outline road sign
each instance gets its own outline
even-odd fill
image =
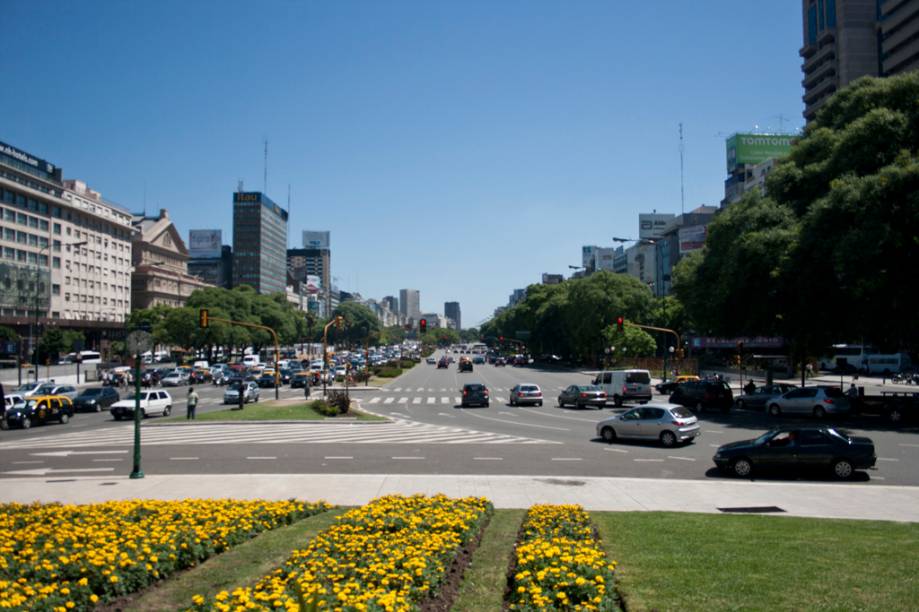
[[[143,331],[132,331],[127,337],[126,344],[128,351],[132,354],[140,354],[148,351],[153,347],[152,336],[150,333]]]

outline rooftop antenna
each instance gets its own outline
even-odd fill
[[[681,121],[679,124],[679,141],[680,163],[681,197],[681,215],[684,214],[685,202],[684,179],[684,154],[685,146],[684,148],[683,125]]]
[[[263,193],[267,194],[268,167],[268,142],[267,137],[264,141],[264,165],[263,188]]]
[[[147,186],[146,181],[144,181],[143,188],[143,217],[146,217],[146,210],[147,190]]]
[[[784,134],[784,125],[786,121],[789,121],[787,117],[780,113],[781,114],[779,114],[773,117],[779,120],[779,133]]]
[[[244,182],[242,179],[238,179],[237,190],[237,192],[242,193],[244,190]]]
[[[287,234],[286,238],[287,240],[287,246],[289,246],[290,227],[291,205],[291,186],[292,185],[288,184],[287,207],[288,217],[286,226]]]

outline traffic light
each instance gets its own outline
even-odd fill
[[[503,343],[504,342],[504,338],[503,336],[499,336],[499,341]]]
[[[427,330],[427,322],[425,318],[421,318],[419,322],[419,330],[421,334],[425,334]]]
[[[344,325],[344,317],[341,315],[337,315],[335,320],[335,324],[338,329],[342,329]]]
[[[199,327],[203,329],[208,328],[209,324],[209,314],[208,309],[204,308],[199,309]]]
[[[623,332],[624,330],[624,318],[621,316],[619,316],[616,321],[617,327],[617,331],[619,332]]]
[[[738,351],[742,353],[744,349],[744,342],[742,341],[737,341],[737,347]]]

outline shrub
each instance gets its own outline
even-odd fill
[[[352,377],[354,381],[360,383],[368,381],[370,377],[370,373],[365,370],[361,370],[355,373],[354,373]]]
[[[404,359],[400,361],[399,366],[403,369],[409,369],[413,367],[415,365],[416,361],[407,359]]]
[[[339,412],[338,407],[330,404],[324,400],[315,400],[309,405],[313,410],[322,415],[328,417],[333,417],[338,416]]]
[[[400,376],[402,373],[402,369],[395,367],[382,367],[377,374],[379,377],[388,378],[394,378]]]
[[[350,407],[350,399],[346,393],[339,391],[332,391],[328,396],[327,401],[330,406],[337,410],[337,414],[347,414]]]

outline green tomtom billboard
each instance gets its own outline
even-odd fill
[[[732,173],[736,166],[742,164],[757,164],[772,158],[779,158],[787,156],[790,151],[794,137],[790,135],[772,134],[737,133],[727,139],[726,145],[727,153],[727,165],[728,173]]]

